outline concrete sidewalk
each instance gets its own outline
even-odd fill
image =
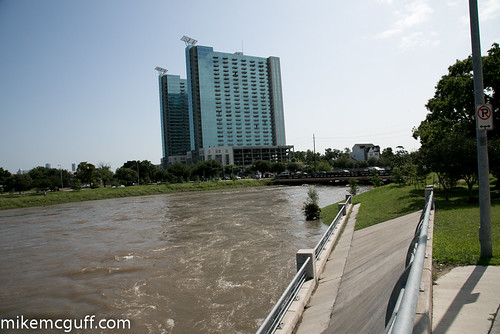
[[[497,313],[500,305],[500,267],[492,266],[469,266],[455,268],[438,279],[433,289],[433,333],[438,334],[445,333],[462,334],[468,333],[500,334],[500,317]],[[492,327],[492,322],[496,314],[496,318]]]
[[[296,330],[296,334],[327,333],[376,333],[383,332],[387,305],[393,288],[404,269],[404,262],[409,245],[420,216],[419,212],[395,219],[358,231],[354,232],[354,227],[359,206],[354,206],[344,231],[337,245],[330,255],[327,263],[320,277],[318,286],[304,311],[301,322]]]
[[[329,256],[327,264],[319,279],[318,286],[310,300],[307,307],[304,311],[301,321],[295,333],[298,334],[305,334],[320,333],[328,328],[333,308],[340,285],[351,244],[353,236],[356,217],[359,208],[359,204],[353,207],[344,230],[336,246]]]
[[[328,262],[319,278],[318,286],[303,312],[301,321],[294,331],[298,334],[333,333],[383,333],[384,325],[384,316],[387,297],[402,269],[404,257],[419,216],[418,212],[353,233],[359,205],[354,206],[338,243],[328,258]],[[432,333],[468,333],[500,334],[500,267],[469,266],[455,268],[438,279],[435,286],[428,291],[433,291],[433,299],[429,298],[432,310]],[[380,287],[372,282],[386,282]],[[366,309],[367,305],[375,305],[370,309]]]

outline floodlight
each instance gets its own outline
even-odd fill
[[[169,71],[168,70],[158,66],[154,68],[156,69],[154,70],[158,71],[159,74],[165,74]]]
[[[186,46],[188,45],[192,45],[192,46],[196,45],[196,44],[198,41],[186,36],[183,36],[181,39],[182,42],[183,40],[186,44]]]

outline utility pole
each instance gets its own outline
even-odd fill
[[[140,185],[140,181],[139,166],[139,159],[137,162],[137,185]]]
[[[479,238],[481,250],[481,257],[486,258],[492,257],[491,219],[491,201],[490,196],[489,173],[487,138],[487,129],[479,127],[478,123],[477,108],[485,104],[484,97],[484,91],[479,28],[478,9],[477,0],[469,0],[470,23],[473,64],[474,95],[476,127],[477,150],[478,166],[479,199],[480,213],[480,219]]]
[[[316,155],[315,140],[315,136],[313,133],[313,146],[314,162],[314,171],[315,173],[317,168],[316,161]]]

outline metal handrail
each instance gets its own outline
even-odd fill
[[[345,207],[346,206],[350,205],[352,200],[352,195],[351,197],[350,195],[346,197],[346,202],[345,200],[344,206],[338,213],[328,228],[323,235],[314,249],[315,256],[315,260],[317,260],[323,250],[334,230],[342,218]]]
[[[307,258],[282,295],[262,324],[259,328],[256,333],[258,334],[265,333],[273,333],[279,326],[282,319],[284,315],[295,298],[298,292],[306,280],[307,280],[306,269],[307,264],[311,261],[311,258]]]
[[[256,334],[266,333],[274,333],[277,328],[279,327],[280,323],[289,307],[296,297],[301,287],[308,278],[306,272],[306,266],[312,260],[309,256],[302,265],[280,298],[266,318],[257,331]],[[352,196],[346,196],[346,200],[343,207],[338,213],[314,249],[314,261],[316,261],[319,257],[335,228],[342,218],[345,207],[351,204]]]
[[[416,310],[424,262],[428,236],[427,236],[429,224],[430,214],[433,204],[433,191],[431,191],[427,200],[421,220],[417,229],[418,237],[415,243],[410,245],[410,249],[414,246],[414,251],[412,254],[412,258],[406,269],[411,267],[406,284],[401,291],[402,297],[398,296],[401,301],[393,311],[392,321],[386,326],[386,333],[409,334],[413,332],[415,314]]]
[[[319,257],[324,248],[333,232],[338,223],[341,219],[343,216],[343,210],[340,210],[328,228],[323,235],[314,249],[315,257],[316,261]]]

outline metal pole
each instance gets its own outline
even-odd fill
[[[476,130],[477,146],[478,168],[480,217],[479,239],[481,247],[481,257],[487,258],[492,257],[491,222],[491,201],[490,196],[489,173],[487,138],[487,130],[478,128],[478,118],[476,114]],[[469,0],[470,21],[473,64],[475,115],[478,106],[484,105],[484,93],[483,78],[479,28],[478,9],[477,0]]]
[[[137,175],[138,173],[137,181],[137,185],[140,185],[140,181],[139,166],[139,161],[137,161]]]
[[[64,187],[63,184],[63,180],[62,169],[61,165],[58,165],[60,168],[61,185],[61,191]]]

